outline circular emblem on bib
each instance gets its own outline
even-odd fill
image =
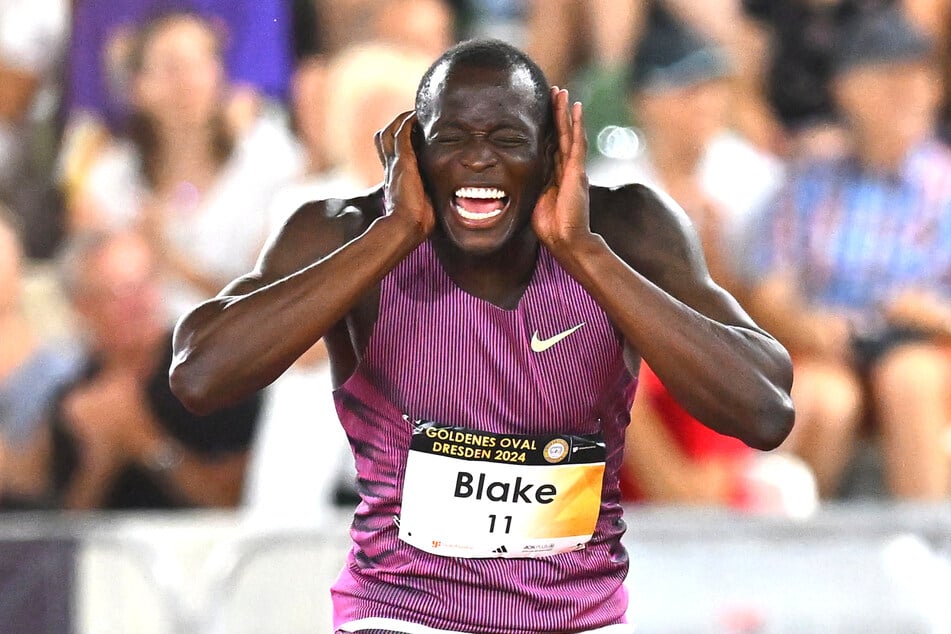
[[[546,461],[550,463],[559,463],[567,457],[569,445],[565,440],[558,438],[549,442],[543,449],[543,455]]]

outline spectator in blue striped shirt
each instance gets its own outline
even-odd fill
[[[931,61],[931,44],[894,8],[879,14],[861,17],[846,26],[835,55],[832,93],[854,139],[851,156],[832,161],[805,163],[796,167],[780,197],[757,219],[750,255],[750,279],[755,281],[750,311],[793,352],[797,374],[793,391],[798,420],[787,445],[814,467],[822,494],[835,495],[865,412],[872,413],[882,450],[885,481],[891,494],[899,498],[938,499],[947,497],[951,480],[948,449],[951,381],[951,225],[951,151],[935,138],[940,82]]]

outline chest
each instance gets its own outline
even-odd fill
[[[406,266],[384,281],[379,319],[366,358],[369,369],[407,415],[452,424],[472,426],[485,431],[527,433],[592,433],[598,429],[601,412],[624,370],[621,342],[614,328],[590,296],[547,260],[543,260],[515,309],[506,311],[463,292],[437,270],[426,266]]]

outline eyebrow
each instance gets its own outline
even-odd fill
[[[510,131],[524,134],[528,134],[527,126],[523,122],[509,120],[505,120],[489,126],[485,133],[491,134],[502,131]],[[462,123],[454,121],[441,122],[436,121],[433,125],[431,129],[433,133],[437,133],[454,130],[464,132],[469,131],[473,128]]]

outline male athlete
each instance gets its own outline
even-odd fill
[[[312,202],[298,210],[265,248],[256,269],[183,318],[177,329],[171,383],[182,401],[199,413],[222,407],[268,385],[323,336],[332,361],[337,411],[353,447],[361,498],[352,526],[353,548],[333,591],[337,632],[509,634],[627,632],[622,510],[619,504],[618,473],[639,360],[645,359],[689,412],[709,426],[763,450],[778,446],[792,428],[791,363],[783,347],[755,325],[730,296],[710,281],[696,237],[683,212],[640,185],[610,190],[587,186],[581,104],[569,105],[567,91],[549,88],[539,68],[522,53],[499,41],[469,41],[452,48],[434,63],[419,85],[416,110],[399,116],[375,138],[387,174],[381,187],[361,198]]]

